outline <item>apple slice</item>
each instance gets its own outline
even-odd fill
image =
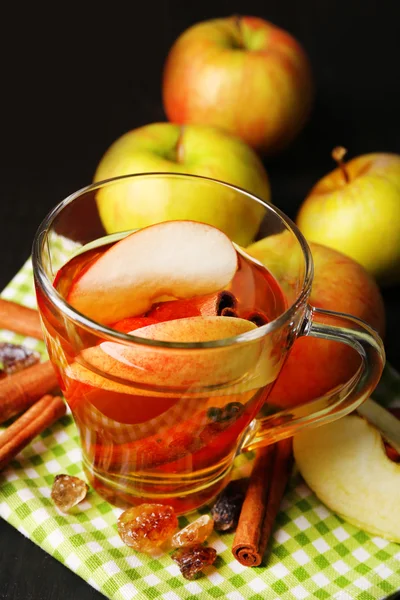
[[[294,453],[297,465],[303,477],[309,486],[326,505],[349,522],[371,533],[400,543],[400,521],[398,517],[398,510],[400,499],[400,464],[394,462],[387,456],[381,436],[378,430],[359,416],[351,415],[329,424],[315,429],[306,429],[294,437]]]
[[[166,297],[182,299],[214,293],[226,287],[232,280],[237,268],[237,256],[235,248],[227,236],[219,230],[209,225],[192,221],[169,221],[150,226],[133,233],[115,244],[85,271],[72,287],[67,299],[70,304],[79,311],[92,319],[105,324],[109,324],[125,318],[140,315],[148,311],[155,302]]]
[[[85,350],[81,353],[76,362],[68,367],[68,376],[83,383],[106,389],[134,394],[153,395],[160,393],[173,396],[178,390],[199,395],[217,395],[236,394],[262,387],[276,378],[280,365],[271,359],[272,347],[267,338],[261,338],[251,342],[222,347],[199,349],[173,349],[135,344],[127,345],[111,342],[105,342]],[[250,321],[233,317],[220,317],[194,317],[156,323],[133,332],[135,336],[161,341],[180,342],[204,342],[232,337],[256,329],[256,325]],[[141,386],[152,386],[148,391]]]

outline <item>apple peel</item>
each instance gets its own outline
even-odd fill
[[[358,415],[351,415],[329,424],[313,429],[307,429],[294,436],[294,455],[299,471],[309,486],[326,506],[352,524],[372,534],[380,536],[394,542],[400,542],[400,521],[398,517],[398,509],[400,501],[400,464],[393,462],[386,454],[383,441],[379,431]]]
[[[165,298],[185,299],[214,293],[227,287],[232,280],[237,269],[237,255],[233,244],[225,234],[216,228],[206,224],[192,221],[169,221],[147,227],[129,235],[115,244],[85,271],[72,287],[67,299],[72,306],[86,316],[104,324],[109,324],[125,318],[141,315],[147,312],[155,302]]]

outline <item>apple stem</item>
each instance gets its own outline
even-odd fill
[[[237,30],[239,39],[239,43],[238,47],[240,48],[244,48],[245,46],[243,36],[242,23],[242,19],[240,15],[234,15],[234,20]]]
[[[346,165],[343,160],[344,156],[348,153],[347,149],[341,146],[336,146],[332,151],[332,157],[336,162],[342,173],[346,184],[350,182],[350,177]]]

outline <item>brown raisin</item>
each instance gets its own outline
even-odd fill
[[[208,408],[207,413],[207,418],[213,423],[225,423],[229,422],[234,421],[243,413],[244,409],[244,405],[239,402],[231,402],[222,408],[216,407],[212,407]]]
[[[221,419],[223,421],[228,421],[235,420],[242,414],[244,410],[244,406],[242,403],[238,402],[232,402],[230,403],[229,403],[224,407],[223,412]]]
[[[0,371],[7,375],[17,372],[35,364],[40,361],[40,354],[21,345],[6,343],[0,343]]]
[[[186,579],[191,580],[197,578],[203,569],[207,566],[213,564],[216,558],[217,554],[215,549],[198,544],[198,545],[186,548],[179,548],[172,553],[171,557],[178,565],[182,574]]]
[[[174,547],[185,547],[192,546],[203,543],[209,536],[213,530],[214,523],[212,518],[208,515],[203,515],[176,533],[172,536],[171,545]]]
[[[207,418],[212,422],[219,422],[221,419],[222,413],[222,409],[218,407],[209,407],[207,411]]]
[[[58,508],[63,512],[67,512],[86,497],[89,487],[84,481],[76,477],[65,474],[60,474],[55,477],[51,492],[51,497]]]
[[[246,315],[246,319],[254,323],[257,327],[261,327],[269,322],[269,320],[266,314],[260,311],[256,311],[249,313]]]
[[[125,544],[141,552],[152,553],[172,537],[178,525],[178,521],[174,511],[173,507],[159,504],[142,504],[138,506],[130,508],[121,514],[118,520],[117,526],[119,535]]]
[[[217,531],[226,531],[234,529],[236,526],[239,518],[242,505],[244,500],[246,487],[246,480],[240,479],[242,480],[234,480],[230,482],[218,497],[214,505],[211,510],[211,514],[214,520],[214,526]]]

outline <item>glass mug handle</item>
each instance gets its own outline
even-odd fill
[[[350,315],[321,309],[308,306],[304,320],[297,336],[309,336],[346,344],[358,352],[361,358],[361,365],[351,379],[322,396],[306,404],[286,409],[268,416],[257,418],[251,423],[240,446],[240,451],[252,450],[292,435],[304,427],[327,423],[347,414],[353,410],[369,397],[379,381],[385,362],[385,354],[382,341],[378,334],[362,320]],[[313,319],[317,315],[325,318],[330,324],[319,323]]]

